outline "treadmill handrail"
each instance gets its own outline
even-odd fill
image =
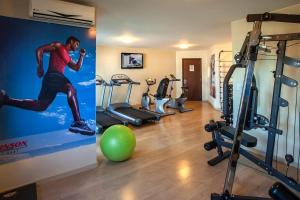
[[[102,85],[106,83],[104,79],[99,75],[96,75],[96,80],[95,78],[96,85]]]
[[[181,81],[181,79],[177,79],[173,74],[170,74],[171,79],[169,80],[172,81]]]
[[[111,86],[111,83],[106,82],[100,75],[96,75],[96,81],[95,79],[96,85]],[[119,83],[115,83],[116,86],[120,86],[120,84]]]
[[[131,84],[138,85],[140,85],[140,82],[138,82],[132,81]]]
[[[96,81],[95,79],[96,83],[96,86],[101,86],[103,87],[102,94],[100,94],[101,98],[100,96],[100,108],[103,109],[104,109],[104,101],[106,89],[107,84],[105,80],[99,75],[96,75]]]

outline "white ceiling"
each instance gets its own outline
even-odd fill
[[[247,14],[254,13],[261,13],[282,8],[299,3],[300,0],[83,0],[79,2],[95,6],[97,11],[97,45],[119,46],[140,47],[171,48],[182,40],[185,40],[195,45],[192,49],[201,49],[206,48],[214,44],[230,41],[230,22],[239,19],[245,18]],[[139,40],[131,44],[125,44],[115,39],[115,38],[125,33],[129,33],[139,38]]]

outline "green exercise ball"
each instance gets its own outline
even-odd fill
[[[100,147],[102,152],[107,159],[113,161],[123,161],[129,159],[133,153],[136,145],[136,139],[134,134],[132,130],[129,128],[125,126],[121,125],[113,125],[104,131],[100,141]]]

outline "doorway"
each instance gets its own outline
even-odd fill
[[[187,100],[194,101],[201,101],[202,99],[202,62],[201,58],[185,58],[183,59],[182,60],[182,83],[183,87],[186,87],[187,89],[185,93]]]

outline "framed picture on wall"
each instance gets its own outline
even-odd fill
[[[143,54],[141,53],[121,53],[121,68],[124,69],[134,69],[143,68]]]
[[[210,64],[210,96],[213,96],[211,97],[216,98],[216,84],[215,69],[215,55],[214,53],[211,57]]]

